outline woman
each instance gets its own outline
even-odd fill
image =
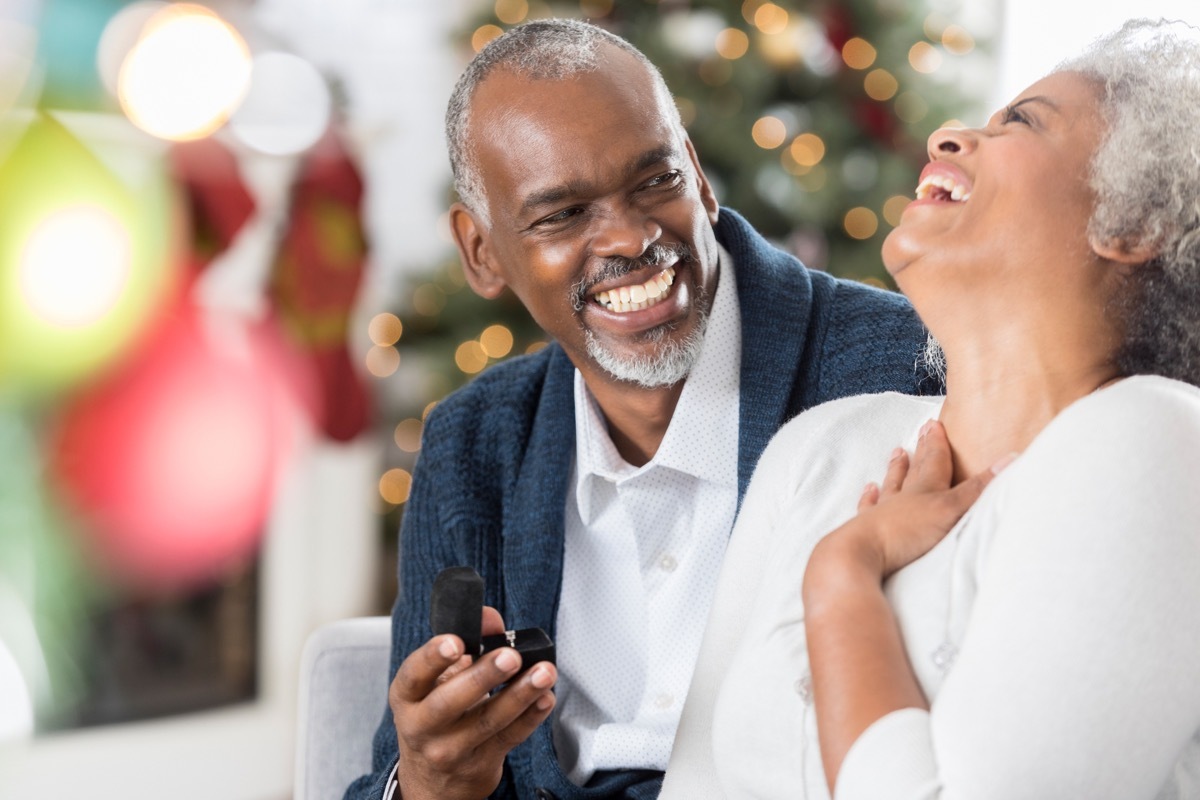
[[[662,797],[992,798],[1196,798],[1200,796],[1200,410],[1200,119],[1200,37],[1186,26],[1134,21],[1030,88],[980,130],[937,130],[915,200],[883,246],[884,263],[944,349],[947,383],[945,399],[878,395],[837,401],[807,412],[781,431],[763,456],[737,522]]]

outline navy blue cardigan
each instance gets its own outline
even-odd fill
[[[393,611],[393,647],[388,682],[404,658],[429,638],[428,601],[433,578],[444,566],[472,564],[486,580],[486,602],[499,610],[509,628],[541,627],[554,636],[562,567],[565,503],[575,444],[573,365],[554,343],[538,353],[498,364],[441,402],[427,420],[422,449],[401,528],[399,595]],[[715,235],[733,256],[741,315],[743,351],[741,366],[738,469],[740,502],[761,452],[781,424],[808,407],[847,395],[893,390],[910,393],[939,388],[914,367],[926,334],[904,297],[806,269],[797,259],[771,246],[739,214],[722,208]],[[571,784],[558,767],[548,721],[511,753],[496,798],[656,798],[662,773],[641,770],[601,773],[584,789]],[[398,756],[392,713],[386,710],[374,740],[373,773],[360,779],[347,791],[346,800],[380,799],[387,776]]]

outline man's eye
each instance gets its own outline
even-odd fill
[[[673,170],[655,177],[646,183],[647,188],[670,186],[678,183],[682,176],[681,170]]]
[[[580,212],[580,208],[572,207],[543,218],[534,223],[535,226],[547,226],[561,223],[566,221]]]

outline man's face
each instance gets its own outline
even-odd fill
[[[491,297],[510,287],[542,327],[558,341],[588,381],[673,383],[683,376],[655,370],[665,361],[676,360],[685,342],[698,339],[717,284],[717,248],[712,229],[718,206],[685,137],[672,123],[672,109],[665,108],[650,75],[635,58],[616,48],[604,47],[601,69],[559,81],[531,80],[503,70],[488,77],[472,99],[471,139],[490,210],[490,229],[477,228],[461,210],[455,214],[455,232],[474,289]]]

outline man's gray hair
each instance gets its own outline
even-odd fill
[[[1120,241],[1131,247],[1149,246],[1155,254],[1150,262],[1133,269],[1115,308],[1126,330],[1118,365],[1124,374],[1154,373],[1200,385],[1200,30],[1180,22],[1131,20],[1117,31],[1094,42],[1082,55],[1065,61],[1055,70],[1079,72],[1097,81],[1102,88],[1101,109],[1108,130],[1091,163],[1091,184],[1097,198],[1088,233],[1098,241]]]
[[[503,69],[533,80],[562,80],[575,75],[600,69],[600,46],[607,44],[621,49],[638,59],[650,72],[663,105],[672,115],[671,120],[682,133],[683,127],[677,109],[659,70],[636,48],[625,40],[597,26],[577,20],[548,19],[529,22],[513,28],[489,43],[476,55],[460,77],[452,93],[446,113],[445,130],[455,187],[460,198],[486,228],[490,225],[490,212],[471,141],[470,126],[470,106],[476,90],[494,70]]]

